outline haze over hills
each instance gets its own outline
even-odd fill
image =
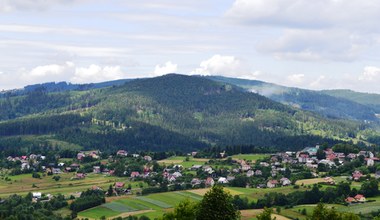
[[[271,99],[291,106],[305,110],[319,113],[330,118],[338,118],[358,120],[378,121],[376,114],[380,112],[380,95],[362,93],[346,90],[334,90],[316,91],[289,87],[268,83],[262,81],[231,78],[219,76],[210,76],[206,78],[232,84],[243,88],[249,91],[258,93]]]
[[[318,114],[302,110],[276,102],[258,94],[246,91],[240,87],[228,83],[212,80],[205,77],[170,74],[161,77],[131,80],[121,85],[103,84],[109,87],[96,86],[98,87],[79,91],[66,89],[61,92],[48,92],[41,87],[22,95],[10,95],[0,99],[0,110],[1,120],[0,125],[1,147],[10,147],[28,143],[55,143],[79,146],[86,149],[97,148],[105,150],[124,148],[131,150],[192,150],[210,146],[249,145],[287,149],[295,149],[318,142],[355,141],[366,141],[377,134],[372,129],[373,124],[363,123],[359,121],[327,118]]]

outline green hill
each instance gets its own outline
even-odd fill
[[[308,111],[315,112],[330,118],[336,118],[356,120],[379,121],[375,114],[379,112],[380,103],[380,95],[368,94],[364,94],[353,92],[348,92],[347,90],[329,91],[315,91],[303,89],[282,86],[255,80],[250,80],[230,78],[219,76],[211,76],[206,78],[208,78],[216,81],[228,83],[238,86],[252,92],[258,93],[267,97],[275,101]]]
[[[341,89],[343,90],[326,90],[320,91],[323,93],[332,96],[346,99],[365,105],[375,109],[376,113],[380,113],[380,94],[366,93],[357,92],[350,90],[345,90]]]
[[[171,74],[160,77],[129,81],[122,85],[79,91],[49,92],[42,90],[31,91],[25,95],[0,98],[1,113],[0,132],[0,147],[9,149],[15,146],[38,145],[53,143],[65,143],[78,145],[86,149],[115,150],[121,148],[132,150],[152,150],[159,151],[176,150],[187,151],[211,146],[246,145],[287,149],[295,149],[318,142],[355,141],[366,141],[366,137],[371,125],[354,121],[328,118],[278,103],[256,93],[248,92],[237,86],[228,83],[215,81],[202,77]]]

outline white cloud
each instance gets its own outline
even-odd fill
[[[249,65],[245,62],[239,59],[234,56],[225,56],[217,54],[208,59],[201,62],[200,67],[191,72],[191,74],[204,75],[221,75],[229,77],[233,77],[249,79],[257,79],[257,77],[264,74],[260,71],[252,71]]]
[[[75,64],[71,62],[66,62],[62,64],[51,64],[38,66],[30,70],[22,69],[20,70],[21,76],[20,74],[21,79],[26,81],[28,83],[37,83],[43,81],[45,82],[50,81],[62,81],[67,79],[67,76],[74,72],[75,66]]]
[[[313,89],[314,88],[318,89],[323,88],[322,82],[327,78],[323,75],[322,75],[320,76],[314,81],[310,83],[310,85]],[[336,84],[335,86],[337,86]]]
[[[127,77],[122,71],[120,66],[101,66],[92,64],[87,67],[78,67],[75,63],[71,62],[66,62],[63,64],[54,64],[44,65],[38,66],[30,70],[24,68],[20,70],[20,74],[15,78],[20,78],[24,85],[29,84],[40,83],[54,81],[56,82],[61,81],[69,81],[75,83],[89,83],[100,82],[119,79]]]
[[[294,74],[292,75],[291,75],[287,77],[288,81],[290,81],[290,82],[295,84],[299,84],[304,82],[305,75],[303,74]]]
[[[0,11],[9,12],[9,11],[20,10],[45,10],[55,5],[61,5],[68,4],[72,3],[76,1],[81,1],[79,0],[0,0]]]
[[[247,26],[253,26],[257,29],[266,30],[270,33],[269,38],[259,41],[256,47],[259,52],[270,54],[277,59],[281,59],[305,61],[343,61],[347,62],[358,60],[363,53],[380,44],[377,40],[380,36],[377,22],[380,18],[380,5],[377,0],[352,0],[348,1],[340,0],[322,0],[311,2],[307,0],[235,0],[233,5],[226,13],[226,17]]]
[[[377,80],[380,80],[380,68],[372,66],[368,66],[366,67],[365,67],[363,72],[359,75],[358,79],[361,81],[373,82]]]
[[[41,66],[38,66],[31,70],[27,75],[30,77],[38,77],[55,76],[63,74],[66,70],[73,67],[75,65],[71,62],[67,62],[63,65],[53,64]]]
[[[310,2],[309,0],[235,0],[231,8],[227,11],[226,16],[247,24],[252,24],[268,26],[277,26],[297,28],[317,28],[344,27],[356,29],[370,29],[377,28],[377,21],[380,17],[379,13],[380,5],[377,0],[351,0],[347,1],[343,0],[322,0]]]
[[[177,64],[173,64],[170,60],[163,65],[157,65],[155,66],[154,75],[157,76],[164,75],[170,73],[176,73],[178,70],[178,66]]]
[[[120,66],[109,66],[101,67],[97,65],[93,64],[86,68],[80,67],[82,68],[76,68],[74,76],[71,78],[71,82],[76,83],[100,82],[110,80],[114,80],[123,78],[123,74]]]
[[[283,35],[277,38],[265,40],[258,44],[257,49],[263,53],[268,53],[272,55],[277,59],[285,59],[307,61],[319,61],[323,60],[334,61],[351,61],[356,59],[372,42],[367,39],[366,41],[362,41],[360,36],[344,31],[318,30],[305,30],[288,30],[284,31]]]

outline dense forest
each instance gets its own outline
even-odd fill
[[[55,88],[55,84],[47,88],[38,86],[20,95],[3,95],[0,100],[0,147],[4,148],[19,147],[26,142],[31,145],[41,144],[41,139],[45,139],[58,145],[75,145],[87,149],[114,150],[122,148],[129,150],[147,150],[160,151],[175,150],[188,151],[216,146],[254,146],[275,149],[297,149],[317,143],[356,142],[366,145],[378,142],[378,136],[374,128],[375,122],[369,123],[353,120],[328,118],[309,111],[305,111],[273,101],[265,97],[228,83],[212,80],[204,77],[170,74],[162,77],[117,82],[120,84],[105,83],[86,89]],[[334,105],[341,105],[337,100]],[[355,112],[361,109],[350,109]]]
[[[217,81],[232,84],[243,88],[249,91],[261,94],[275,101],[279,102],[305,110],[315,112],[330,118],[337,118],[359,120],[379,121],[375,114],[380,112],[380,95],[374,94],[360,93],[347,90],[335,90],[315,91],[303,89],[287,87],[278,85],[255,80],[250,80],[230,78],[218,76],[209,76],[208,78]]]

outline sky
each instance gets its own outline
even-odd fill
[[[230,0],[184,0],[178,1],[168,0],[0,0],[0,90],[14,89],[35,83],[68,81],[74,83],[100,82],[124,78],[136,78],[160,76],[169,73],[176,73],[192,75],[217,75],[266,81],[283,85],[317,90],[326,89],[350,89],[363,92],[380,93],[380,0],[374,0]]]

